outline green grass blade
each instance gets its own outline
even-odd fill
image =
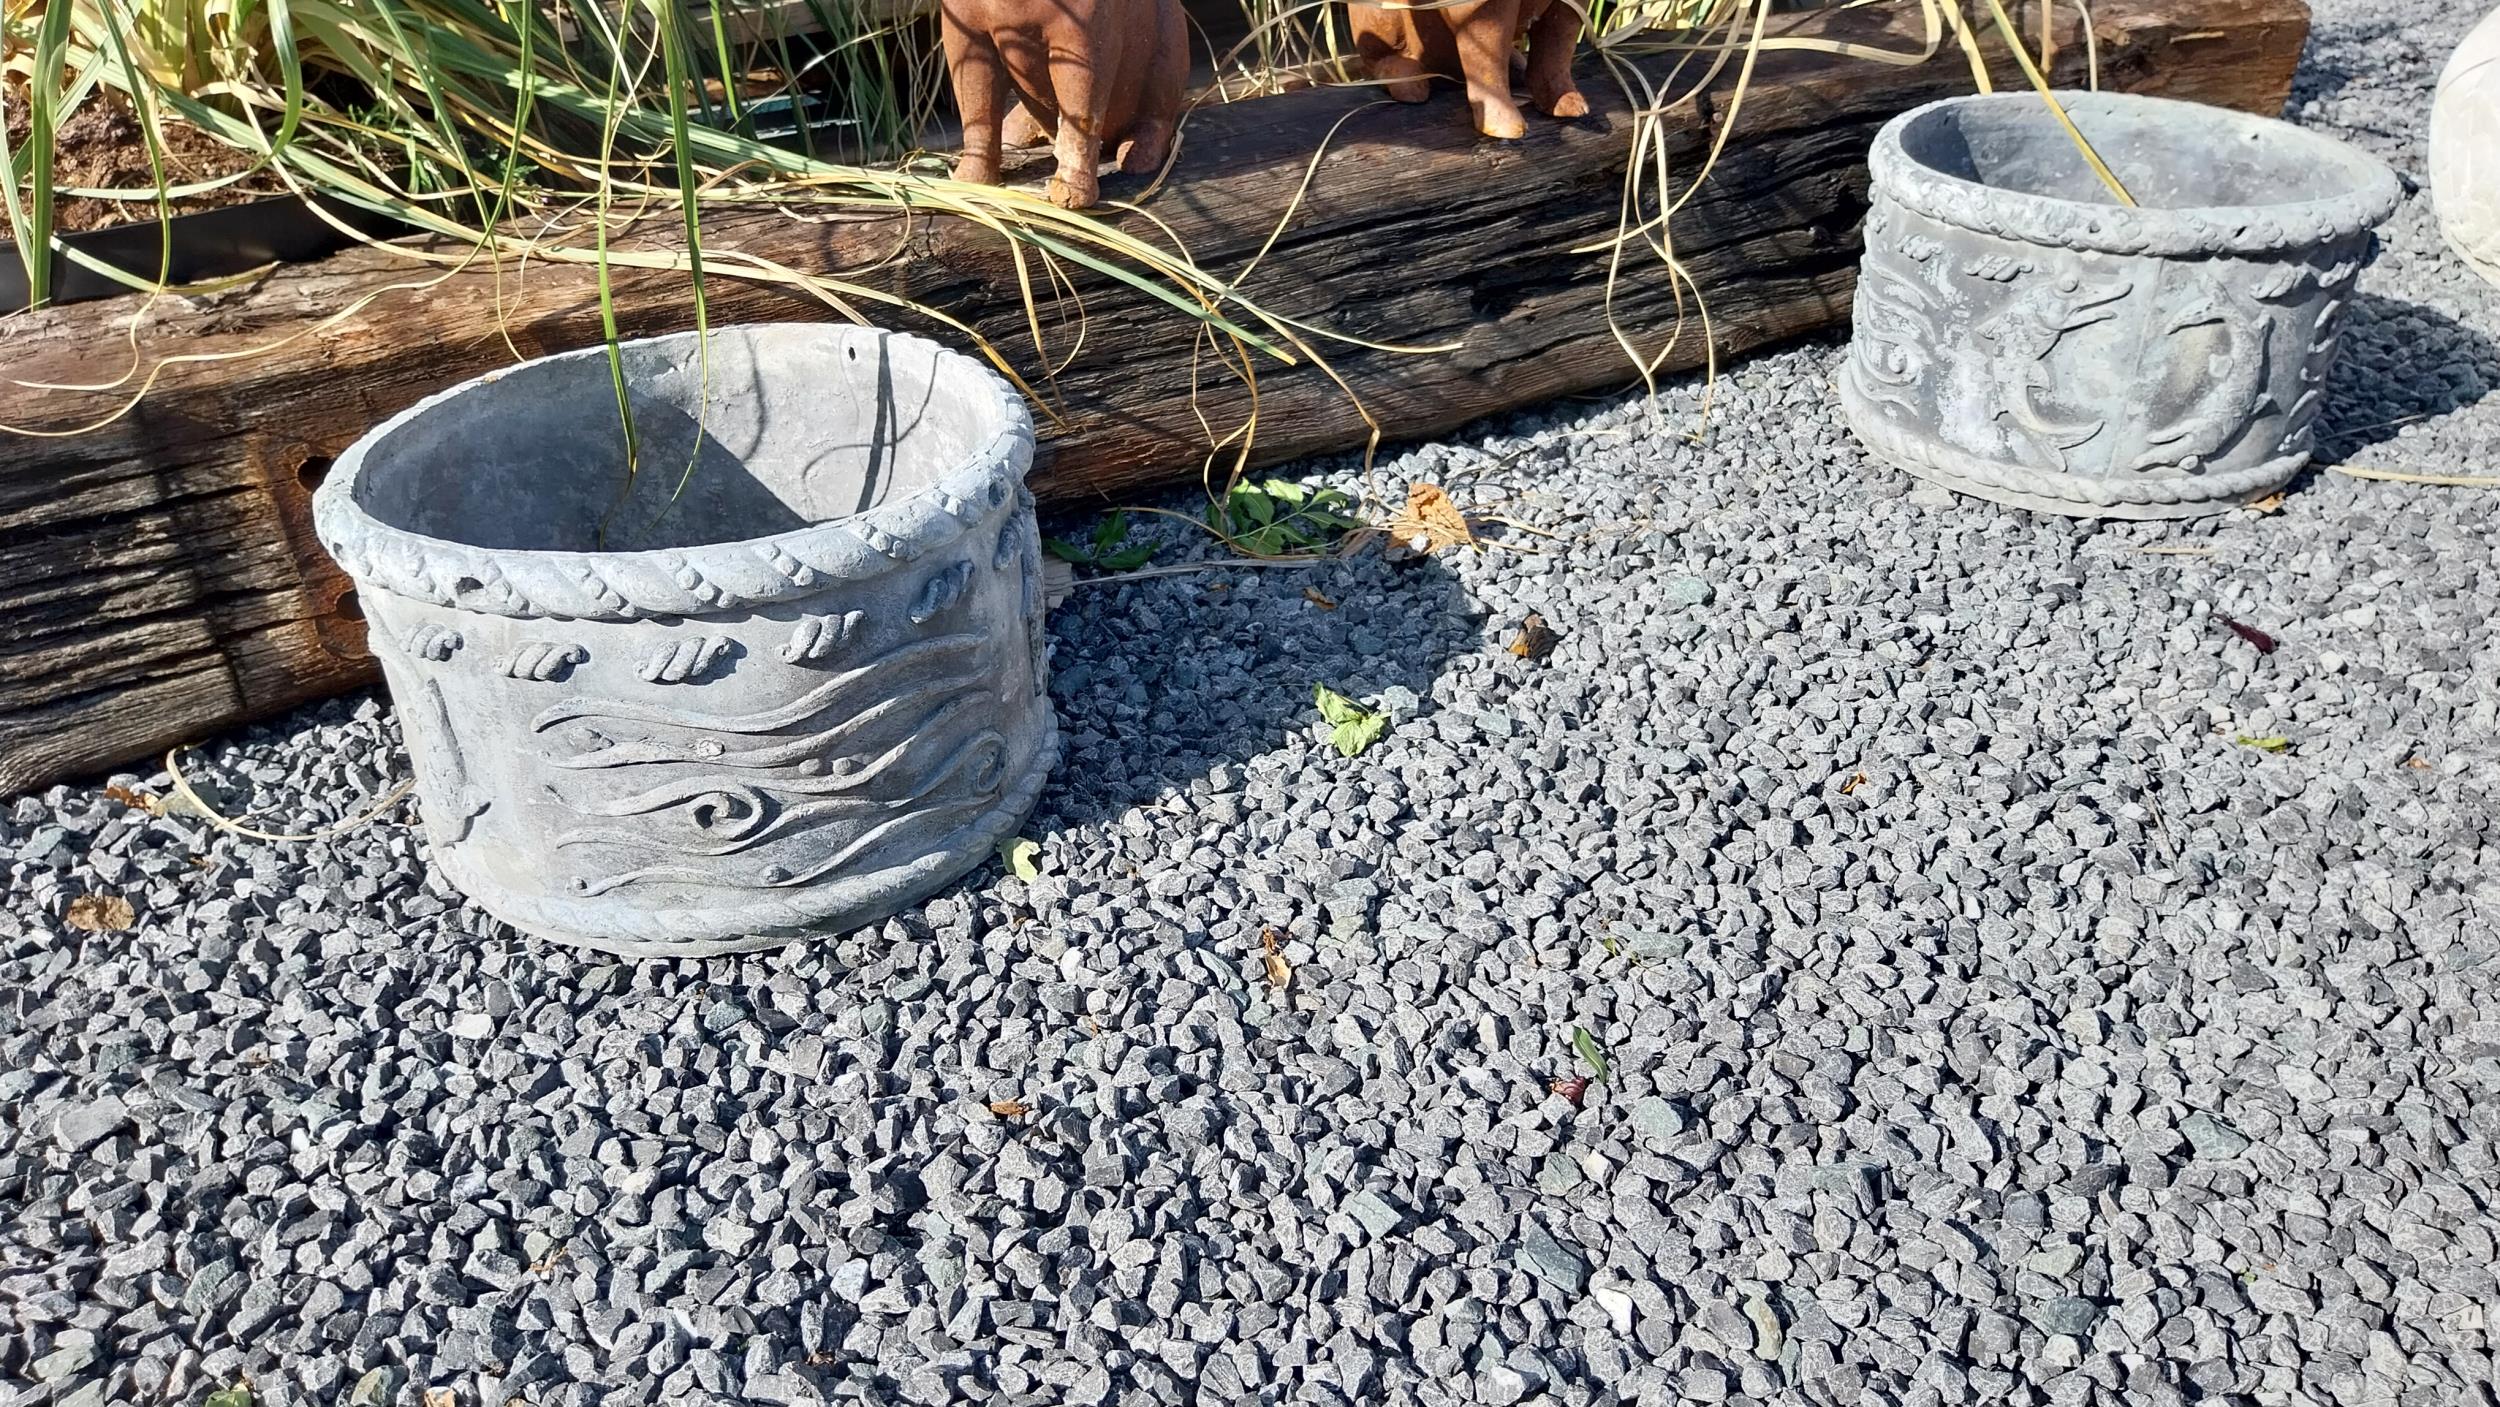
[[[51,248],[54,229],[54,148],[60,85],[74,9],[69,3],[50,4],[39,27],[33,55],[34,68],[26,86],[29,108],[26,154],[28,187],[26,205],[22,219],[11,199],[12,228],[28,273],[28,306],[41,308],[50,298],[52,265]]]
[[[20,194],[17,161],[20,153],[12,149],[7,139],[7,126],[9,85],[0,82],[0,214],[5,214],[15,249],[22,261],[26,261],[30,277],[32,272],[31,251],[41,247],[31,236],[31,221]]]
[[[699,176],[694,163],[687,112],[687,95],[694,82],[680,27],[661,16],[660,39],[670,92],[671,140],[691,276],[692,305],[698,342],[698,422],[708,406],[709,372],[708,308],[700,225]],[[700,425],[694,446],[690,447],[687,466],[671,496],[672,504],[681,495],[699,459]],[[675,0],[654,0],[658,6],[673,11]],[[718,3],[713,11],[718,22]]]
[[[621,351],[621,341],[614,300],[609,238],[613,198],[612,166],[617,126],[613,118],[603,126],[598,198],[594,218],[596,245],[595,277],[606,358],[620,423],[625,459],[623,480],[615,501],[598,526],[598,539],[604,548],[608,525],[629,499],[638,468],[639,443]],[[609,91],[609,108],[612,114],[617,110],[627,59],[621,48],[615,52]]]
[[[453,115],[458,110],[449,98],[431,63],[425,61],[427,49],[418,45],[401,23],[394,4],[381,4],[374,8],[393,38],[395,55],[403,56],[427,100],[426,106],[446,153],[459,153],[463,143]],[[533,96],[525,86],[512,89],[512,100],[523,115],[527,112]],[[527,20],[519,27],[522,60],[525,64],[530,48]],[[373,83],[377,91],[388,91],[397,96],[395,84]],[[479,197],[482,218],[488,218],[487,233],[492,240],[492,220],[484,215],[483,197]],[[412,106],[408,109],[412,127],[422,121]],[[421,164],[412,157],[411,167]],[[516,132],[522,120],[515,119]]]
[[[497,229],[513,207],[521,162],[521,143],[534,109],[534,89],[524,82],[515,91],[516,108],[496,203],[486,218],[484,229],[491,245]],[[532,13],[524,2],[515,30],[517,37],[517,67],[525,74],[535,71],[536,28]]]
[[[159,231],[159,260],[155,286],[161,288],[170,283],[172,242],[171,213],[166,161],[156,120],[154,85],[135,63],[119,10],[113,3],[99,5],[113,49],[113,62],[118,66],[126,93],[145,141],[154,180]]]
[[[1608,1078],[1608,1063],[1603,1051],[1594,1036],[1583,1027],[1575,1026],[1572,1032],[1572,1039],[1575,1050],[1592,1071],[1595,1079],[1601,1083]]]
[[[741,119],[734,50],[729,42],[723,10],[731,0],[712,0],[710,11],[715,53],[730,125],[735,126]]]
[[[1205,307],[1191,302],[1165,283],[1139,275],[1032,228],[1020,232],[1016,236],[1059,256],[1114,279],[1237,338],[1288,365],[1298,364],[1297,356]]]
[[[296,40],[291,0],[266,0],[269,17],[271,45],[279,64],[284,104],[278,133],[271,141],[271,154],[283,153],[293,141],[301,125],[305,107],[305,91],[302,56]],[[102,0],[108,6],[116,0]]]

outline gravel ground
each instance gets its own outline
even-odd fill
[[[1069,757],[1033,826],[1047,872],[1029,884],[988,873],[880,931],[739,959],[631,965],[515,940],[433,879],[403,813],[325,844],[247,843],[77,787],[14,802],[0,823],[0,1393],[19,1403],[190,1402],[247,1377],[263,1402],[621,1404],[651,1401],[1514,1403],[2492,1403],[2500,1069],[2500,643],[2491,494],[2310,476],[2279,509],[2186,526],[2091,526],[1949,502],[1864,463],[1833,415],[1831,344],[1750,362],[1722,385],[1706,448],[1653,434],[1631,404],[1561,409],[1400,456],[1381,479],[1435,478],[1548,533],[1490,553],[1081,588],[1052,626]],[[2500,300],[2444,256],[2423,197],[2399,214],[2358,311],[2327,448],[2348,462],[2454,473],[2500,469]],[[2421,171],[2416,144],[2437,63],[2477,9],[2447,0],[2326,0],[2295,113]],[[339,817],[391,786],[403,765],[386,707],[340,701],[197,751],[194,766],[273,830]],[[1328,750],[1308,701],[1316,680],[1387,704],[1396,726],[1358,760]],[[127,932],[75,932],[73,899],[126,897]],[[1562,635],[1541,665],[1502,648],[1531,609]],[[1576,1027],[1607,1062],[1576,1108],[1548,1082],[1585,1072]],[[1260,959],[1268,927],[1293,971],[1280,993]],[[2224,616],[2280,637],[2263,656]]]

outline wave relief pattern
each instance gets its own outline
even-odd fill
[[[742,715],[723,715],[635,700],[575,699],[542,711],[530,726],[543,743],[541,760],[560,774],[547,793],[582,822],[554,836],[558,849],[578,851],[602,874],[572,879],[571,892],[588,897],[635,885],[659,883],[748,890],[794,889],[850,869],[873,870],[927,852],[1000,800],[1007,769],[1008,740],[986,722],[995,703],[986,637],[961,633],[907,642],[829,678],[792,702]]]

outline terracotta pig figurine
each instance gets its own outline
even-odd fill
[[[1571,78],[1572,55],[1582,29],[1581,13],[1561,0],[1466,0],[1433,8],[1397,8],[1361,3],[1350,5],[1350,25],[1359,58],[1392,98],[1409,103],[1425,101],[1432,75],[1464,81],[1478,131],[1493,138],[1513,139],[1525,136],[1526,124],[1510,93],[1512,66],[1521,38],[1527,39],[1526,78],[1533,103],[1549,116],[1566,119],[1586,116],[1589,106]]]
[[[1111,148],[1123,173],[1144,174],[1159,170],[1169,152],[1183,100],[1188,70],[1187,29],[1179,0],[941,0],[943,43],[964,126],[963,150],[953,174],[960,180],[991,184],[999,180],[1002,145],[1031,146],[1055,136],[1057,167],[1048,189],[1051,201],[1072,210],[1094,205],[1099,193],[1098,171],[1104,148]],[[1022,102],[1008,111],[1010,84]]]

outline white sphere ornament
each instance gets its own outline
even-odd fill
[[[2448,63],[2437,87],[2430,124],[2429,164],[2432,193],[2444,235],[2453,248],[2486,279],[2500,285],[2500,9],[2495,9],[2465,38]]]

